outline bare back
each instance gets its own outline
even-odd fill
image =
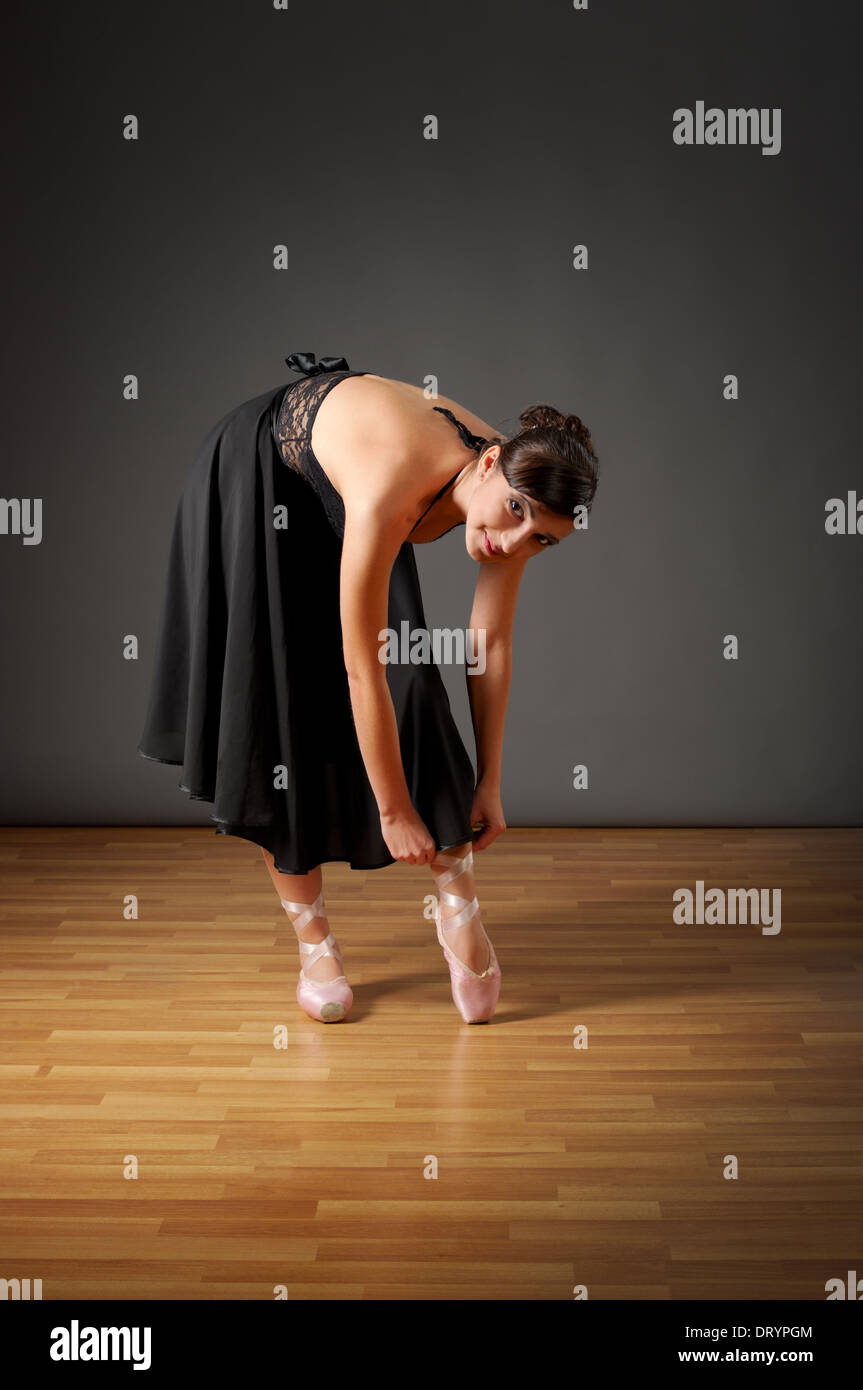
[[[470,452],[447,419],[432,407],[441,406],[455,413],[471,432],[492,439],[498,431],[459,403],[441,395],[430,399],[419,386],[366,373],[345,378],[326,394],[315,416],[310,441],[314,456],[350,511],[352,503],[367,502],[370,496],[397,510],[409,532],[431,497],[470,457]],[[410,538],[421,544],[437,537],[438,531],[431,517],[428,526],[418,525]]]

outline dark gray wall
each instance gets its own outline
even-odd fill
[[[581,414],[593,432],[603,470],[590,530],[529,564],[520,600],[505,754],[504,805],[509,824],[844,824],[861,822],[860,611],[863,537],[825,534],[825,501],[863,487],[859,434],[859,112],[852,4],[754,0],[592,3],[581,13],[564,0],[361,4],[347,0],[189,4],[7,6],[4,161],[7,195],[2,496],[43,498],[42,543],[0,535],[4,667],[2,817],[4,823],[208,823],[209,808],[177,790],[177,770],[137,758],[171,525],[181,479],[199,439],[231,407],[290,378],[282,358],[296,349],[346,356],[352,367],[419,383],[433,372],[443,391],[510,433],[525,406],[544,401]],[[699,100],[720,107],[781,108],[781,148],[675,145],[672,112]],[[459,531],[417,551],[430,625],[465,626],[476,572]],[[473,750],[462,672],[444,668],[458,721]],[[571,789],[572,764],[588,764],[590,790]],[[139,375],[141,400],[124,402],[121,381]],[[589,270],[571,268],[574,244],[589,246]],[[723,660],[724,634],[739,636],[739,661]],[[272,247],[288,244],[289,270],[273,270]],[[139,636],[140,660],[123,660],[122,638]],[[739,376],[740,400],[723,400],[725,374]],[[126,114],[140,117],[140,139],[121,138]],[[440,118],[439,140],[422,138],[426,114]]]

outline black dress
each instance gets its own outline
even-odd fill
[[[142,757],[181,766],[179,786],[190,798],[212,802],[216,833],[238,835],[270,850],[279,872],[304,874],[323,862],[346,861],[355,869],[378,869],[394,862],[381,833],[379,813],[357,741],[343,656],[339,596],[344,510],[341,498],[311,451],[310,436],[317,409],[328,390],[353,373],[344,359],[297,353],[285,360],[302,377],[243,403],[215,422],[200,445],[184,481],[173,528],[148,709],[137,751]],[[441,851],[472,840],[470,815],[475,782],[473,766],[453,718],[439,668],[431,664],[386,664],[405,776],[413,805]],[[410,630],[427,628],[413,546],[407,539],[396,557],[390,579],[388,625],[397,632],[406,619]],[[432,407],[451,420],[467,447],[478,451],[486,444],[445,408]],[[427,509],[452,485],[458,473],[444,485]]]

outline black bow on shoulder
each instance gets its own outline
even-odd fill
[[[302,373],[306,376],[312,376],[334,370],[350,370],[346,358],[331,356],[323,357],[316,363],[315,354],[298,352],[290,355],[284,359],[287,365],[291,370]]]

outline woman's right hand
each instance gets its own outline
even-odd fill
[[[425,825],[414,809],[408,812],[388,815],[381,814],[380,820],[382,834],[388,849],[395,860],[419,865],[430,864],[437,854],[433,838]]]

